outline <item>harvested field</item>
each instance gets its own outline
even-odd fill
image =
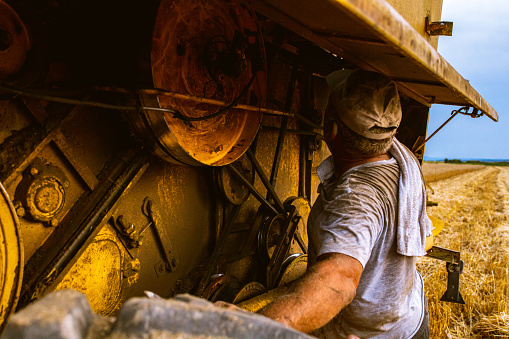
[[[431,338],[509,338],[509,301],[507,297],[509,290],[509,221],[507,216],[509,212],[509,167],[485,167],[480,170],[433,183],[434,194],[430,194],[430,199],[439,203],[438,207],[428,207],[428,213],[443,220],[445,224],[443,231],[435,240],[435,245],[461,251],[461,257],[466,263],[460,282],[460,290],[466,304],[461,305],[438,301],[446,290],[447,280],[445,263],[425,257],[419,261],[418,268],[424,278],[427,297],[429,301]]]
[[[424,162],[422,166],[423,174],[425,179],[427,183],[431,183],[465,173],[480,170],[486,166],[484,165],[456,164],[446,163],[428,163]]]

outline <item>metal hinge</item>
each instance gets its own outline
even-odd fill
[[[433,246],[429,251],[428,249],[426,256],[432,258],[444,261],[446,262],[446,266],[448,277],[447,289],[446,291],[440,300],[454,303],[465,304],[465,303],[459,291],[459,285],[460,275],[463,271],[464,263],[460,258],[460,252],[439,247]]]

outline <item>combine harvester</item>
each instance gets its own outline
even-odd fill
[[[430,106],[434,104],[457,105],[457,113],[499,119],[496,111],[437,53],[438,35],[451,35],[452,23],[440,22],[442,0],[290,0],[149,0],[145,1],[95,0],[0,0],[0,237],[1,327],[10,337],[49,334],[55,337],[74,337],[57,329],[71,328],[82,338],[94,328],[109,328],[100,335],[134,335],[140,331],[233,337],[303,335],[276,327],[275,323],[248,313],[224,327],[225,311],[212,308],[204,299],[241,303],[294,279],[305,271],[307,246],[306,221],[317,190],[316,166],[329,154],[322,140],[323,115],[328,95],[324,76],[337,69],[358,67],[383,73],[396,82],[402,97],[403,119],[397,135],[422,161]],[[460,272],[459,252],[433,250],[433,255],[449,262],[451,289],[445,299],[461,302],[456,282]],[[171,301],[142,298],[144,290],[167,299],[185,293],[203,298],[181,297]],[[96,315],[117,316],[114,324]],[[148,322],[136,323],[131,317],[137,314]],[[51,292],[66,289],[81,291],[88,297],[68,291]],[[7,327],[9,315],[23,308],[11,321]],[[196,323],[195,312],[201,312],[202,320]]]

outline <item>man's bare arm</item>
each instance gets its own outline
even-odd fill
[[[327,323],[340,312],[340,310],[350,303],[354,297],[362,271],[362,266],[359,261],[351,257],[337,253],[333,253],[320,256],[317,263],[308,270],[304,276],[289,286],[286,293],[262,309],[258,313],[285,324],[303,332],[308,332],[321,327]]]

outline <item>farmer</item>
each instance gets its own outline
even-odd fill
[[[287,292],[258,312],[301,331],[325,338],[344,338],[352,334],[362,338],[429,338],[427,302],[425,298],[422,278],[416,270],[417,257],[425,255],[426,237],[431,235],[431,223],[426,213],[426,194],[418,161],[409,150],[393,137],[402,117],[400,100],[395,84],[387,78],[377,73],[360,70],[341,70],[333,73],[326,78],[331,92],[325,114],[325,140],[332,155],[319,166],[317,171],[320,179],[319,195],[312,209],[308,222],[309,252],[308,270],[304,276],[288,286]]]

